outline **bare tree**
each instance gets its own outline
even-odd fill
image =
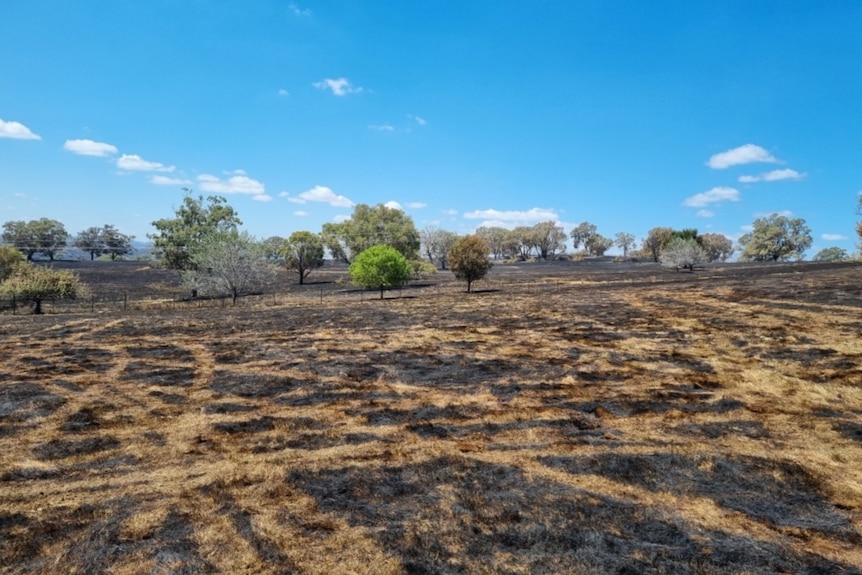
[[[615,237],[615,245],[623,250],[623,257],[628,257],[628,251],[631,249],[635,249],[636,241],[634,235],[629,233],[623,232],[618,232]]]
[[[239,296],[258,292],[272,276],[274,272],[272,265],[267,261],[263,247],[248,233],[228,231],[211,234],[203,238],[195,247],[190,255],[190,259],[195,269],[182,272],[183,283],[195,293],[211,296],[230,295],[234,304]]]

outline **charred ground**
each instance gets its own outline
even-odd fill
[[[10,573],[79,572],[148,573],[651,573],[857,573],[862,571],[862,296],[859,265],[718,266],[690,274],[667,272],[651,265],[575,264],[497,266],[482,292],[468,296],[444,275],[381,302],[348,292],[339,269],[324,270],[310,286],[280,289],[278,298],[246,298],[240,307],[169,307],[114,313],[3,316],[0,334],[0,568]],[[175,290],[175,276],[125,264],[98,267],[98,262],[77,267],[92,289]]]

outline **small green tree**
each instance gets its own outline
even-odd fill
[[[86,288],[75,273],[68,270],[57,270],[40,265],[20,264],[15,266],[11,275],[0,284],[0,294],[13,298],[20,302],[34,302],[33,314],[42,314],[42,301],[54,299],[72,299],[80,297],[86,294]]]
[[[13,272],[16,267],[26,260],[24,256],[19,250],[12,246],[8,245],[2,245],[0,248],[0,282],[1,282],[8,278]]]
[[[472,286],[473,282],[484,278],[493,265],[488,256],[490,248],[485,240],[480,235],[470,235],[462,238],[458,241],[449,253],[450,268],[457,278],[467,282],[467,293],[472,292]]]
[[[406,258],[397,250],[390,246],[381,244],[369,248],[358,254],[350,265],[348,270],[354,285],[366,288],[380,289],[380,299],[383,299],[384,290],[405,284],[411,277],[412,269]]]
[[[848,252],[844,249],[836,246],[821,249],[813,258],[813,261],[822,262],[831,262],[846,261],[850,259]]]
[[[324,266],[324,245],[321,236],[308,231],[298,231],[291,234],[287,241],[280,249],[280,253],[285,259],[285,265],[287,269],[297,271],[299,280],[299,284],[303,284],[306,277],[314,270]]]

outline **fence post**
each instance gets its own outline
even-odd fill
[[[127,306],[128,292],[124,292],[123,305],[123,310],[125,311],[127,310]]]
[[[93,295],[91,295],[91,312],[94,312],[95,306],[95,296]]]
[[[323,288],[321,285],[320,290],[320,303],[322,306],[323,302]]]

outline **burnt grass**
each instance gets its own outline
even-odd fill
[[[186,304],[31,316],[0,315],[0,573],[58,573],[862,573],[862,268],[859,264],[723,265],[680,274],[650,264],[568,263],[501,265],[468,296],[447,272],[378,300],[343,283],[343,268],[325,269],[299,287],[287,275],[275,291],[243,299],[238,306]],[[176,293],[176,276],[133,263],[62,263],[77,270],[94,292]]]

